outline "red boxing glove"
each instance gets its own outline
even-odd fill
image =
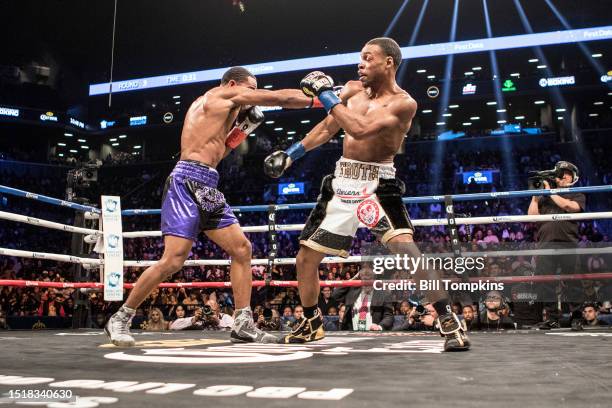
[[[228,148],[234,149],[244,141],[248,134],[257,128],[264,120],[264,116],[261,110],[257,106],[253,106],[240,115],[237,119],[238,124],[228,133],[225,143]]]

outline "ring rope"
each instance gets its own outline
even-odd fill
[[[559,188],[547,190],[523,190],[503,192],[474,193],[468,194],[456,194],[450,196],[453,201],[479,201],[491,199],[519,198],[523,197],[540,196],[545,196],[563,193],[593,193],[612,192],[612,185],[601,185],[599,186],[579,187]],[[66,207],[81,211],[88,211],[97,214],[101,213],[100,209],[92,206],[87,206],[18,189],[0,185],[0,193],[3,193],[26,198],[47,203],[53,205]],[[443,202],[445,196],[441,195],[436,195],[432,196],[412,197],[405,197],[402,199],[405,204],[419,204],[437,202]],[[298,204],[291,204],[275,205],[275,211],[286,210],[313,209],[316,203],[300,203]],[[236,206],[231,208],[236,212],[267,212],[270,205],[253,205],[251,206]],[[129,209],[122,211],[122,215],[146,215],[161,214],[161,209]]]
[[[506,216],[484,217],[455,218],[456,224],[461,225],[475,225],[524,222],[570,221],[602,219],[612,218],[612,212],[591,212],[589,213],[555,214],[549,215],[528,215]],[[428,219],[410,220],[414,226],[429,226],[448,225],[448,220],[444,218]],[[132,231],[123,233],[123,238],[161,237],[161,231]],[[276,226],[276,231],[300,231],[304,229],[305,224],[285,224]],[[244,232],[268,232],[270,228],[266,225],[260,226],[251,226],[241,227]],[[360,227],[365,227],[360,224]]]
[[[564,281],[587,280],[605,280],[612,279],[612,272],[606,272],[604,273],[572,274],[562,275],[509,276],[490,277],[482,278],[472,277],[468,279],[471,282],[478,282],[484,280],[492,282],[525,283],[540,283]],[[97,282],[52,282],[21,280],[0,280],[0,287],[4,286],[27,287],[72,288],[104,288],[104,284]],[[231,287],[231,282],[166,282],[159,284],[159,288],[226,288]],[[318,282],[321,287],[353,287],[372,286],[375,282],[371,280],[356,280],[334,281],[323,280]],[[298,287],[298,281],[257,280],[252,282],[252,287]],[[136,285],[133,283],[123,283],[124,289],[131,289]],[[412,280],[407,279],[402,281],[398,280],[385,280],[385,282],[396,283],[400,283]],[[461,280],[457,278],[448,278],[449,281],[456,282]]]
[[[0,211],[0,219],[8,220],[33,225],[44,227],[51,229],[60,230],[68,232],[84,234],[100,234],[100,230],[78,227],[74,226],[55,222],[33,217],[25,216],[18,214],[8,212]]]

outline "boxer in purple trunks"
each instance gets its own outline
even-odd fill
[[[181,269],[200,231],[204,231],[207,236],[229,254],[232,259],[230,273],[236,309],[234,323],[230,336],[233,342],[277,342],[276,337],[259,330],[254,323],[250,303],[252,285],[251,262],[251,245],[241,229],[223,195],[217,188],[219,175],[215,169],[219,162],[244,140],[265,119],[257,106],[280,106],[286,108],[300,108],[313,107],[315,99],[305,96],[301,90],[258,90],[256,78],[246,68],[234,67],[224,73],[220,85],[210,90],[193,102],[186,115],[181,137],[181,153],[180,160],[166,181],[162,202],[161,227],[165,247],[163,255],[159,262],[145,270],[139,278],[125,303],[110,319],[104,329],[113,344],[125,347],[134,346],[135,342],[129,331],[132,318],[140,305],[159,284]]]

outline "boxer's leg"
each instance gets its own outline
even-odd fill
[[[218,230],[205,231],[206,236],[221,247],[231,258],[230,276],[236,309],[242,309],[250,306],[250,302],[252,287],[252,282],[251,261],[252,249],[251,244],[242,231],[239,224],[233,224],[229,226]]]
[[[204,231],[208,237],[230,255],[231,259],[230,276],[236,309],[234,316],[234,322],[230,336],[232,342],[278,343],[277,337],[263,331],[256,327],[250,305],[252,286],[251,260],[252,248],[250,241],[245,236],[234,217],[224,212],[220,216],[220,225],[228,225],[218,229]]]
[[[133,346],[135,342],[129,331],[131,325],[131,321],[137,309],[140,305],[159,284],[181,269],[191,249],[193,241],[190,239],[168,235],[163,238],[165,246],[163,255],[160,261],[146,269],[141,275],[129,295],[127,300],[121,308],[110,318],[105,327],[105,332],[113,344],[123,347],[128,347]]]

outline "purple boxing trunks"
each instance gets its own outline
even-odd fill
[[[211,230],[223,228],[238,222],[226,201],[224,195],[216,189],[219,177],[216,170],[196,161],[186,160],[180,160],[166,180],[162,201],[161,218],[161,230],[163,236],[170,235],[184,238],[196,241],[199,232],[203,230]]]

